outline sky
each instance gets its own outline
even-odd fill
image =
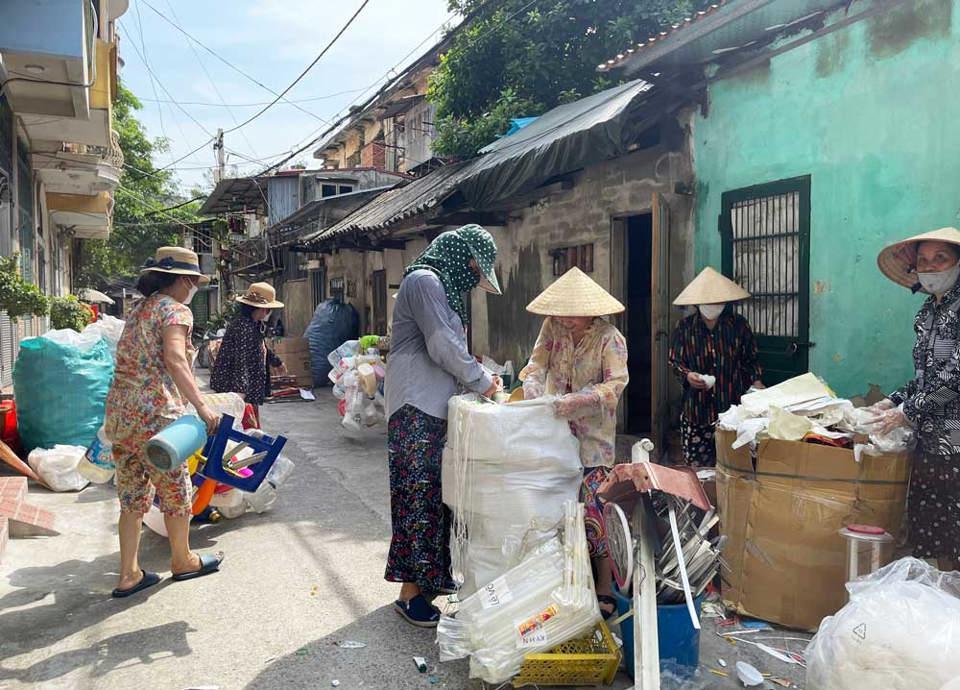
[[[131,0],[129,10],[119,19],[122,82],[143,102],[138,116],[151,138],[166,138],[170,150],[154,155],[157,168],[170,165],[197,147],[204,147],[172,167],[184,191],[196,186],[209,188],[215,157],[210,141],[218,128],[230,129],[258,112],[277,96],[254,82],[254,79],[279,94],[305,69],[362,4],[362,0]],[[225,134],[228,176],[251,174],[275,162],[322,133],[354,103],[362,103],[387,80],[441,39],[443,26],[458,21],[447,9],[447,0],[371,0],[350,27],[312,69],[285,97],[303,110],[281,101],[241,129]],[[172,26],[161,14],[238,69],[233,69]],[[291,162],[317,166],[310,147]]]

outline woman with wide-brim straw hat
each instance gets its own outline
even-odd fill
[[[730,305],[751,298],[747,291],[708,266],[675,299],[674,304],[683,307],[696,307],[696,311],[680,321],[673,334],[668,361],[682,383],[681,443],[685,461],[692,466],[716,466],[715,425],[720,413],[739,403],[742,395],[752,387],[763,388],[756,341],[746,318],[732,310]]]
[[[918,235],[883,249],[878,256],[878,266],[887,277],[902,286],[928,295],[915,319],[916,342],[913,351],[915,377],[873,408],[882,432],[908,426],[916,430],[919,452],[913,464],[908,497],[910,540],[914,547],[914,556],[925,559],[938,559],[941,570],[954,570],[960,561],[960,349],[960,230],[950,227]]]
[[[275,290],[268,282],[253,283],[243,294],[234,298],[240,308],[237,316],[228,324],[213,366],[210,383],[212,389],[219,393],[235,392],[241,395],[247,404],[252,405],[257,425],[259,426],[259,407],[270,394],[270,367],[281,368],[283,362],[265,345],[266,323],[273,310],[282,309],[284,304],[277,300]]]
[[[185,414],[187,401],[193,406],[211,434],[219,426],[219,416],[205,404],[193,375],[191,336],[193,317],[187,306],[200,286],[210,282],[201,272],[197,255],[188,249],[162,246],[143,268],[136,289],[145,297],[135,304],[128,317],[117,347],[114,379],[106,401],[105,431],[112,444],[117,490],[120,503],[119,534],[121,567],[118,585],[113,592],[114,597],[127,597],[160,582],[159,575],[141,570],[138,558],[143,515],[151,509],[154,491],[158,495],[171,547],[171,568],[174,580],[190,579],[217,571],[223,554],[195,554],[188,547],[192,503],[192,487],[186,464],[168,472],[159,471],[146,458],[146,443],[152,436]]]
[[[588,545],[597,575],[596,588],[603,616],[607,618],[615,612],[616,604],[612,591],[612,579],[601,509],[595,493],[615,463],[615,443],[618,404],[628,382],[627,349],[623,335],[603,317],[624,312],[624,306],[582,271],[575,266],[547,288],[527,306],[527,311],[545,318],[528,364],[520,373],[525,400],[547,395],[558,396],[555,405],[556,416],[569,420],[572,433],[579,439],[584,475],[580,499],[585,504]]]

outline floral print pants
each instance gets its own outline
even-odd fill
[[[715,427],[712,425],[702,426],[689,423],[685,416],[681,416],[681,441],[683,456],[688,465],[696,467],[715,467],[716,463]]]
[[[388,444],[392,534],[385,576],[388,581],[414,583],[427,592],[438,592],[449,577],[450,562],[449,541],[450,513],[442,502],[441,479],[441,459],[447,431],[447,421],[431,416],[410,405],[405,405],[391,416],[388,425]]]
[[[580,500],[584,505],[586,534],[590,558],[604,558],[608,556],[608,549],[602,509],[602,505],[597,495],[598,490],[610,473],[610,469],[604,466],[590,468],[584,468],[584,477],[580,490]]]

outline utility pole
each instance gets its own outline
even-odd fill
[[[224,179],[225,173],[225,161],[224,134],[222,128],[219,128],[217,132],[217,136],[213,146],[217,159],[217,165],[214,182],[218,183]]]

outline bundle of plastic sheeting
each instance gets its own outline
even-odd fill
[[[960,675],[960,573],[940,571],[920,559],[906,558],[894,562],[874,573],[848,584],[850,600],[836,615],[825,618],[806,652],[808,666],[806,687],[836,690],[859,690],[863,688],[883,688],[887,690],[918,690],[922,688],[938,689]]]
[[[482,401],[476,394],[453,397],[449,403],[448,432],[442,465],[443,500],[454,513],[450,547],[455,577],[462,582],[461,595],[468,596],[518,564],[527,554],[554,536],[562,525],[564,502],[577,499],[582,476],[578,442],[573,436],[566,421],[555,417],[552,397],[501,405]]]
[[[545,651],[565,642],[586,635],[601,619],[594,589],[585,533],[583,506],[571,500],[564,504],[563,539],[554,538],[539,546],[519,564],[462,602],[455,618],[445,615],[441,617],[437,635],[441,662],[470,656],[470,676],[492,684],[505,682],[518,673],[527,654]]]

